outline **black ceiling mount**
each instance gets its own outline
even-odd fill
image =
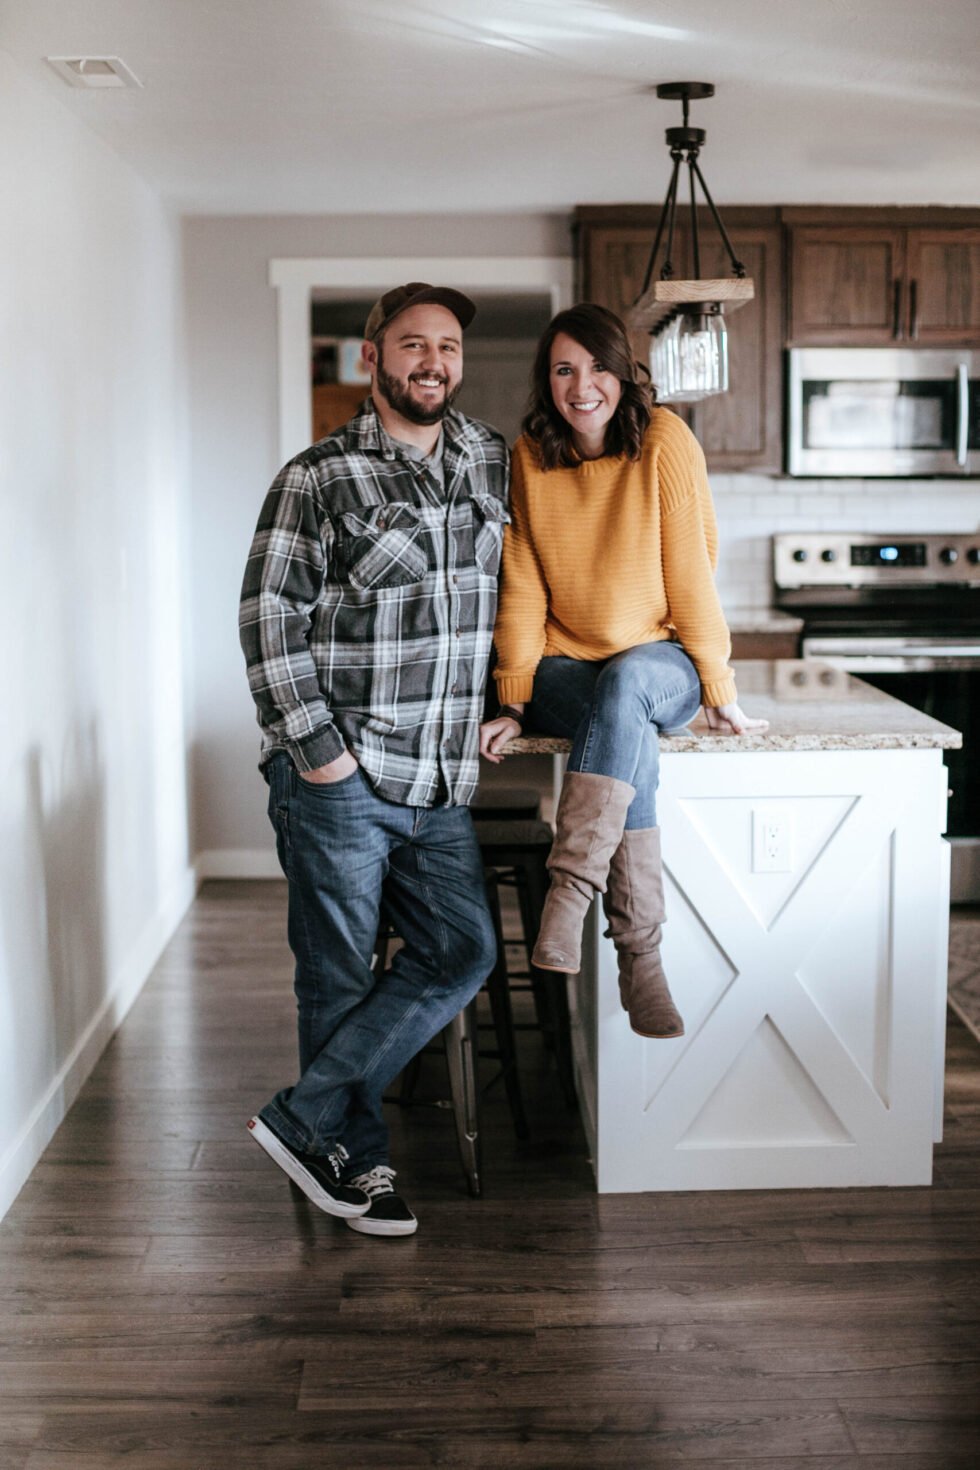
[[[689,126],[689,105],[692,100],[702,100],[714,96],[714,84],[703,82],[672,82],[659,84],[655,88],[658,99],[681,100],[683,109],[683,126],[667,128],[665,136],[674,163],[640,297],[646,294],[650,286],[660,246],[666,232],[665,258],[660,271],[660,279],[666,281],[674,276],[672,256],[678,180],[681,163],[686,161],[690,179],[690,206],[692,258],[695,278],[700,278],[700,252],[695,185],[699,184],[723,242],[736,277],[745,278],[746,268],[737,258],[698,164],[699,151],[706,138],[706,131]]]

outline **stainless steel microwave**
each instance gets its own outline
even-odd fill
[[[787,472],[793,476],[847,477],[980,476],[980,352],[954,349],[798,348],[788,353],[788,403]]]

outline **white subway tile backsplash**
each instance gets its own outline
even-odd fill
[[[812,517],[815,523],[820,527],[828,525],[831,519],[840,519],[845,513],[844,497],[840,494],[826,493],[804,493],[797,496],[796,509],[802,518]]]
[[[785,517],[794,510],[796,497],[792,495],[765,493],[752,495],[751,502],[751,512],[757,516],[764,516]]]

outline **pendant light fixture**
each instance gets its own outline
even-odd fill
[[[689,125],[689,102],[714,96],[713,83],[677,82],[657,85],[658,98],[682,100],[683,126],[665,129],[673,166],[641,293],[626,317],[630,326],[651,333],[650,370],[661,401],[691,402],[728,390],[727,315],[754,298],[754,284],[736,255],[697,161],[706,137],[705,131]],[[730,261],[733,274],[727,278],[702,278],[696,189],[699,184]],[[679,177],[682,163],[687,165],[690,183],[690,245],[693,279],[674,279],[673,254]],[[662,243],[665,253],[657,280],[653,278]]]

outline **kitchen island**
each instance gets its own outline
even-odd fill
[[[664,739],[658,814],[662,830],[668,912],[663,944],[664,964],[687,1027],[684,1038],[652,1041],[633,1035],[619,1003],[615,953],[597,903],[587,923],[582,972],[570,980],[577,1086],[600,1192],[928,1184],[941,1123],[949,883],[948,847],[943,840],[947,789],[942,751],[960,745],[959,733],[840,671],[811,662],[790,660],[735,664],[740,700],[748,713],[771,721],[765,735],[715,736],[699,723]],[[528,736],[510,744],[508,752],[560,755],[567,743]]]

